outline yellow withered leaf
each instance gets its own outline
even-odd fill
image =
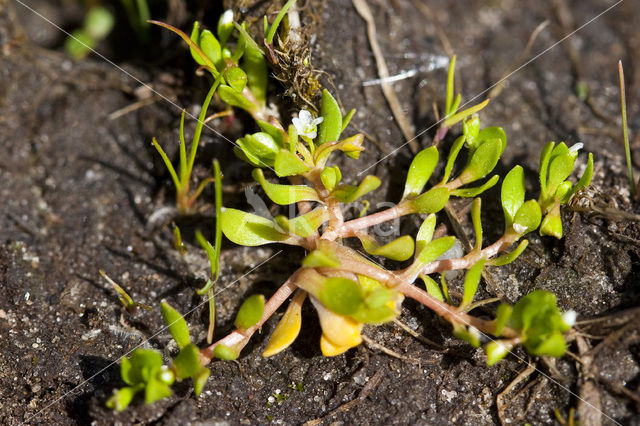
[[[290,303],[287,309],[270,338],[268,345],[263,353],[263,357],[269,357],[277,354],[284,350],[294,342],[298,335],[301,328],[301,308],[307,293],[299,289]]]
[[[322,354],[327,357],[337,356],[347,351],[352,346],[337,346],[332,344],[323,334],[321,337],[320,343]]]
[[[352,347],[359,345],[362,341],[361,334],[362,324],[348,317],[334,313],[325,307],[318,299],[311,297],[311,300],[318,313],[323,334],[323,338],[327,340],[334,348],[343,348],[342,352]]]

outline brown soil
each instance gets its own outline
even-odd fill
[[[187,262],[170,250],[170,229],[146,230],[150,215],[173,201],[169,178],[149,142],[154,135],[174,152],[180,110],[162,99],[112,121],[107,115],[138,100],[135,90],[140,84],[96,56],[76,62],[62,54],[60,34],[16,1],[0,0],[0,306],[0,424],[233,424],[302,423],[319,418],[323,424],[434,424],[555,423],[554,409],[565,417],[576,406],[585,424],[640,424],[640,335],[639,331],[640,227],[630,216],[640,210],[630,199],[621,145],[616,61],[621,57],[626,67],[631,135],[640,128],[640,30],[640,8],[634,0],[625,1],[511,76],[483,115],[483,123],[504,126],[510,141],[500,169],[502,173],[515,162],[525,166],[533,195],[537,190],[535,174],[539,150],[548,140],[582,141],[597,159],[591,196],[606,214],[564,212],[565,240],[558,241],[532,236],[526,255],[507,268],[494,268],[481,296],[500,296],[512,302],[537,287],[557,293],[561,308],[577,310],[580,320],[603,318],[583,326],[570,348],[582,361],[566,356],[559,360],[531,360],[538,369],[515,386],[498,405],[497,397],[526,367],[527,356],[521,349],[493,368],[486,368],[484,353],[450,337],[450,329],[420,305],[406,302],[401,321],[446,349],[440,352],[420,342],[392,324],[364,331],[374,341],[405,356],[397,359],[365,345],[333,359],[320,356],[318,323],[311,309],[304,316],[305,332],[287,352],[267,360],[259,356],[276,321],[270,321],[235,362],[214,362],[211,377],[201,398],[195,398],[188,383],[178,384],[172,397],[147,407],[137,402],[123,413],[113,413],[103,406],[113,389],[122,385],[117,359],[140,344],[162,350],[168,359],[174,349],[162,327],[158,304],[164,298],[184,313],[192,310],[202,301],[192,290],[200,285],[208,264],[191,239],[194,227],[211,228],[211,209],[204,209],[198,222],[182,220],[191,254]],[[530,58],[602,12],[611,1],[425,1],[458,55],[458,82],[466,100],[495,83],[521,53],[533,29],[545,19],[552,21],[535,42]],[[358,108],[354,123],[393,151],[403,140],[378,86],[362,87],[362,81],[378,77],[363,22],[349,1],[332,0],[318,5],[318,24],[312,46],[314,66],[332,76],[345,108]],[[445,71],[424,71],[429,56],[445,54],[432,23],[416,9],[414,1],[369,1],[379,30],[378,38],[392,74],[419,68],[418,74],[393,85],[417,134],[433,123],[432,101],[444,91]],[[112,36],[102,51],[130,73],[176,102],[197,111],[205,82],[195,77],[185,49],[174,36],[158,35],[157,51],[136,52],[130,45],[119,50],[120,37]],[[223,249],[223,273],[219,288],[230,287],[218,296],[218,334],[229,329],[240,300],[252,292],[272,293],[304,254],[280,251],[282,247],[247,249],[226,243]],[[206,131],[200,173],[205,175],[212,156],[223,160],[226,183],[225,204],[246,207],[242,189],[250,181],[248,168],[233,158],[228,141]],[[397,198],[410,155],[406,146],[368,171],[386,179],[375,201]],[[135,300],[156,307],[152,312],[123,313],[115,294],[98,276],[101,268],[128,290]],[[31,1],[27,3],[60,24],[70,26],[60,2]],[[343,175],[355,174],[385,155],[372,144],[358,162],[345,163]],[[187,315],[195,339],[204,342],[206,314],[204,306]],[[175,21],[184,26],[196,16],[213,26],[215,15],[196,7]],[[501,215],[495,190],[484,200],[485,222]],[[591,98],[584,102],[576,96],[576,83],[586,84]],[[498,236],[501,220],[488,229],[488,239]],[[230,139],[243,129],[219,128]],[[418,139],[422,147],[430,142],[431,129]],[[287,398],[272,404],[268,398],[279,392]],[[601,414],[584,404],[584,400],[600,408]],[[275,254],[274,260],[251,270]],[[302,391],[290,387],[302,382]]]

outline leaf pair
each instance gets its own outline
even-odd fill
[[[180,380],[187,378],[192,378],[194,382],[194,393],[199,396],[210,374],[210,370],[200,364],[200,350],[195,344],[191,343],[187,323],[177,310],[172,307],[166,302],[162,302],[161,307],[161,311],[166,325],[177,344],[180,350],[172,364],[172,368],[175,372],[175,376]]]
[[[161,399],[168,397],[172,394],[170,387],[175,379],[174,373],[163,365],[162,357],[160,353],[154,350],[137,348],[129,358],[123,357],[121,361],[121,377],[128,386],[115,391],[113,395],[107,402],[107,407],[119,411],[123,411],[131,402],[137,393],[144,392],[145,403],[149,404]]]
[[[519,237],[538,228],[541,221],[541,212],[540,205],[534,200],[524,201],[525,197],[525,185],[523,168],[520,166],[515,166],[504,178],[501,190],[501,201],[505,218],[505,233],[512,233]]]
[[[573,171],[578,152],[583,144],[577,144],[569,148],[562,142],[556,146],[554,142],[549,142],[544,148],[540,156],[539,175],[541,190],[539,201],[542,211],[545,216],[540,227],[540,234],[553,236],[557,238],[562,238],[562,225],[559,207],[564,204],[579,190],[589,185],[593,174],[593,160],[591,152],[589,155],[586,169],[576,185],[567,179]]]

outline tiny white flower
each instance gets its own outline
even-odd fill
[[[222,14],[220,21],[221,26],[222,25],[227,25],[233,22],[233,10],[229,9]]]
[[[570,154],[577,155],[578,151],[583,148],[584,144],[582,143],[577,143],[568,148],[568,150]]]
[[[576,322],[577,317],[577,313],[572,310],[571,310],[564,312],[562,315],[562,319],[563,321],[567,326],[572,327]]]
[[[305,137],[311,139],[315,139],[317,135],[317,125],[323,121],[323,117],[319,117],[314,119],[310,112],[304,109],[298,113],[298,117],[293,118],[292,122],[298,132],[299,136]]]
[[[518,223],[514,223],[513,226],[514,231],[519,234],[523,234],[527,231],[527,227]]]

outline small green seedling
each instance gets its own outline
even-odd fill
[[[135,312],[138,307],[151,311],[152,309],[150,306],[134,301],[128,293],[119,285],[106,274],[103,270],[99,270],[100,275],[112,286],[117,293],[120,301],[126,310],[132,313]]]
[[[288,305],[265,346],[263,356],[276,356],[294,343],[302,328],[302,306],[308,299],[318,315],[322,331],[319,346],[325,356],[337,356],[362,343],[363,325],[380,325],[398,318],[404,298],[414,299],[451,324],[454,335],[476,347],[483,345],[489,366],[495,364],[519,344],[532,355],[562,356],[567,348],[563,334],[575,323],[575,312],[560,313],[554,294],[537,289],[512,306],[501,302],[492,320],[473,315],[484,268],[504,265],[515,260],[528,245],[524,236],[539,229],[543,235],[561,236],[560,207],[579,189],[589,184],[593,170],[591,154],[585,173],[576,185],[567,180],[573,170],[579,146],[569,148],[563,143],[546,145],[540,160],[540,198],[526,200],[523,167],[514,166],[501,183],[501,202],[505,220],[503,234],[494,242],[485,245],[479,195],[501,180],[494,171],[508,142],[503,128],[493,126],[483,127],[477,114],[486,102],[458,113],[460,97],[453,98],[454,57],[451,62],[447,87],[446,116],[441,136],[460,122],[463,130],[446,155],[435,145],[418,152],[409,167],[403,193],[394,207],[352,218],[344,215],[343,208],[361,201],[368,206],[366,197],[380,186],[381,180],[372,175],[353,182],[334,162],[338,154],[357,159],[363,149],[364,135],[342,135],[353,112],[344,115],[337,101],[327,90],[323,90],[317,116],[304,109],[284,124],[274,114],[263,120],[263,91],[253,84],[246,52],[261,55],[261,47],[249,37],[244,25],[233,24],[227,14],[220,20],[216,37],[195,25],[191,37],[172,27],[189,44],[194,60],[220,83],[219,89],[212,88],[226,104],[250,111],[260,130],[237,140],[236,156],[255,168],[251,175],[274,205],[297,207],[296,216],[268,218],[238,209],[222,207],[219,166],[214,165],[216,185],[216,240],[213,246],[200,235],[196,236],[210,258],[212,276],[200,293],[209,295],[220,272],[219,256],[221,234],[238,245],[286,244],[307,252],[300,265],[269,299],[260,294],[250,295],[238,309],[233,331],[200,349],[191,341],[185,319],[165,302],[161,313],[180,351],[167,370],[178,380],[192,377],[197,395],[210,373],[207,366],[214,359],[236,360],[251,338],[288,300]],[[450,256],[457,238],[451,235],[436,235],[439,214],[453,198],[473,198],[470,215],[476,242],[466,254]],[[425,215],[416,235],[402,235],[382,243],[372,232],[378,225],[416,214]],[[457,301],[448,290],[445,272],[466,269],[462,296]],[[265,50],[272,41],[282,12],[271,27],[265,25]],[[150,379],[124,381],[137,392],[148,388]],[[389,269],[378,262],[406,262],[401,269]],[[156,358],[148,362],[157,372],[162,367]],[[114,407],[119,408],[131,401],[123,398]],[[238,34],[236,43],[230,42],[235,30]],[[431,275],[440,273],[439,284]],[[358,239],[362,250],[353,247]],[[415,283],[421,278],[425,289]]]
[[[540,158],[539,170],[540,188],[540,196],[538,201],[543,217],[540,229],[540,234],[561,238],[563,234],[560,212],[560,206],[567,203],[572,196],[579,190],[585,187],[590,183],[593,173],[593,157],[590,153],[586,168],[580,180],[574,185],[571,181],[567,180],[573,171],[578,152],[582,147],[581,143],[576,144],[569,148],[562,142],[557,145],[553,142],[549,142],[543,149]]]
[[[108,9],[102,6],[95,6],[90,9],[85,17],[82,28],[74,30],[65,42],[65,49],[70,56],[74,58],[79,59],[86,57],[91,51],[97,47],[98,43],[109,35],[115,23],[115,18],[112,12]]]

